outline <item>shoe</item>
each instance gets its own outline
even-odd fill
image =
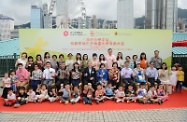
[[[129,101],[127,99],[127,103],[129,103]]]
[[[60,99],[60,103],[62,103],[62,101]]]
[[[84,102],[83,100],[83,104],[86,104],[85,100]]]
[[[92,101],[91,100],[89,104],[92,105]]]
[[[160,101],[162,100],[158,101],[158,103],[160,106],[162,102]]]
[[[69,102],[70,101],[65,101],[65,104],[68,104]]]
[[[104,100],[101,101],[104,103]]]
[[[97,99],[96,103],[99,104],[99,101]]]

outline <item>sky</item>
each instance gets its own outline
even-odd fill
[[[7,16],[11,17],[15,20],[15,24],[17,25],[26,23],[30,21],[30,10],[31,0],[1,0],[0,9],[0,14],[3,14]],[[117,16],[117,0],[82,0],[84,1],[87,13],[86,14],[90,16],[95,15],[98,17],[96,18],[101,18],[109,20],[116,20]],[[144,15],[145,13],[145,0],[134,0],[134,16],[136,17],[140,17]],[[178,5],[180,8],[187,9],[187,0],[178,0]],[[49,1],[51,0],[42,0],[46,2]],[[38,1],[40,0],[37,0]]]

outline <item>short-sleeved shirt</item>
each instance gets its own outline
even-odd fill
[[[42,76],[42,71],[40,70],[36,70],[32,72],[32,80],[41,80]]]
[[[114,96],[119,97],[124,97],[125,96],[125,92],[123,91],[121,91],[117,90],[116,93],[116,95]]]
[[[62,89],[62,93],[63,93],[62,97],[64,98],[68,98],[70,94],[70,92],[68,90],[64,89]]]
[[[7,94],[7,99],[16,100],[16,96],[13,92],[12,95]]]
[[[105,88],[106,92],[106,95],[114,95],[113,88],[111,86],[110,88],[108,87]]]
[[[30,93],[29,91],[27,94],[29,97],[34,98],[35,98],[36,93],[33,91]]]
[[[178,76],[177,80],[180,81],[184,81],[184,72],[182,71],[177,71]]]
[[[142,89],[138,90],[138,96],[142,96],[146,95],[146,89]]]
[[[2,80],[5,85],[3,86],[6,88],[10,88],[11,86],[10,78],[3,78]]]
[[[156,89],[155,91],[153,91],[149,90],[147,96],[151,97],[152,96],[157,95]]]
[[[127,90],[126,92],[126,96],[127,94],[134,95],[135,95],[135,94],[134,90],[130,91],[131,90]]]
[[[112,69],[112,66],[113,62],[116,62],[116,56],[112,55],[110,56],[109,54],[107,57],[106,55],[107,67],[108,69]]]
[[[27,98],[28,95],[26,93],[20,94],[19,92],[18,97],[23,98]]]
[[[96,90],[95,93],[96,98],[98,96],[103,96],[105,92],[105,90],[103,89],[99,90]]]
[[[27,77],[28,77],[28,71],[25,69],[23,69],[19,70],[19,68],[16,72],[17,77],[18,75],[18,80],[20,81],[24,81],[22,82],[26,81],[27,82],[29,80],[24,78]]]
[[[52,68],[48,68],[50,69],[45,69],[43,73],[43,77],[46,79],[55,79],[53,77],[55,74],[55,70]]]
[[[57,72],[58,79],[68,79],[68,70],[64,69],[59,69]]]

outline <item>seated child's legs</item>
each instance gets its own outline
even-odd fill
[[[66,102],[70,100],[69,96],[68,98],[64,98],[62,97],[59,99],[63,102]]]
[[[76,97],[74,102],[76,103],[80,100],[80,96],[77,97],[77,99]]]
[[[114,99],[114,96],[112,95],[106,95],[106,99],[110,99],[108,100]]]
[[[163,102],[167,100],[168,100],[168,96],[166,94],[165,96],[161,96],[161,98]]]
[[[83,101],[86,103],[88,103],[89,100],[88,97],[83,97]]]

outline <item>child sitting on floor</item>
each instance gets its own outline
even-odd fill
[[[8,73],[5,73],[4,76],[3,80],[2,78],[3,88],[4,88],[3,91],[2,97],[6,99],[7,97],[8,92],[11,88],[11,84],[10,79],[8,76]]]
[[[29,90],[27,94],[28,95],[26,100],[28,101],[26,102],[36,102],[37,100],[36,93],[34,92],[32,87],[29,87]]]
[[[168,94],[165,93],[163,87],[162,83],[161,85],[160,83],[158,90],[157,88],[157,92],[158,98],[159,96],[162,100],[163,103],[165,101],[168,100]]]
[[[92,106],[92,102],[93,98],[92,99],[93,95],[94,89],[93,89],[91,84],[89,82],[88,85],[84,85],[83,96],[83,103],[86,104],[91,104]]]
[[[100,101],[104,102],[105,96],[104,97],[105,91],[105,89],[101,86],[103,85],[99,84],[97,86],[97,90],[95,92],[95,99],[97,104],[99,104]]]
[[[126,96],[127,102],[128,104],[131,100],[132,101],[136,102],[135,92],[133,88],[133,84],[129,84],[128,87],[127,91],[126,92]]]
[[[18,95],[18,99],[16,100],[16,104],[14,106],[15,108],[19,107],[19,106],[27,103],[26,98],[27,98],[27,94],[25,92],[25,87],[20,87]]]
[[[59,98],[57,94],[56,88],[54,87],[52,87],[50,92],[48,94],[49,98],[48,96],[48,99],[51,103],[57,101]]]
[[[155,87],[153,84],[150,88],[150,90],[149,90],[147,95],[151,103],[156,103],[161,104],[162,102],[160,96],[159,98],[155,89]]]
[[[112,83],[110,82],[108,82],[106,87],[105,90],[106,94],[105,92],[106,96],[106,100],[107,99],[111,100],[114,99],[114,94],[113,90],[114,90],[112,86]]]
[[[69,101],[73,104],[77,103],[80,99],[80,91],[78,86],[76,84],[73,89],[72,96],[73,94],[73,98]]]
[[[70,100],[71,96],[70,85],[68,84],[66,84],[64,89],[62,84],[60,92],[62,92],[62,96],[60,98],[60,103],[63,103],[68,104]]]
[[[7,98],[5,100],[4,106],[10,106],[10,107],[15,104],[16,100],[16,95],[14,94],[12,89],[9,89],[8,91]]]
[[[48,99],[48,92],[47,88],[45,84],[44,84],[41,86],[41,90],[39,91],[39,95],[36,95],[38,102],[40,102],[40,103]]]
[[[125,94],[124,90],[122,86],[119,86],[117,90],[115,92],[115,98],[117,103],[120,102],[125,102],[123,101],[127,98],[125,98]]]
[[[141,84],[140,82],[140,87],[137,91],[137,96],[138,94],[137,98],[140,103],[142,102],[144,105],[147,101],[147,95],[146,97],[147,93],[147,92],[145,88],[145,84],[143,81]]]
[[[17,85],[16,87],[18,80],[18,78],[15,71],[13,70],[11,71],[10,72],[10,79],[13,90],[14,93],[18,92],[17,91]]]

